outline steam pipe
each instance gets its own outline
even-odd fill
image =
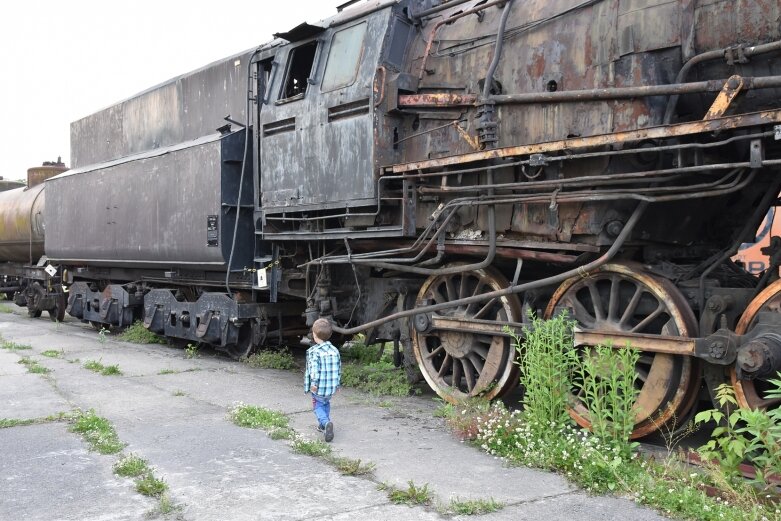
[[[348,335],[355,334],[391,321],[423,313],[435,312],[441,310],[484,301],[563,282],[569,278],[578,275],[585,277],[591,271],[600,267],[613,259],[620,249],[649,205],[649,202],[640,202],[611,247],[601,256],[593,261],[586,264],[550,277],[536,280],[487,293],[443,303],[398,312],[388,316],[351,328],[345,329],[334,325],[333,330],[339,334]]]
[[[486,98],[498,104],[524,104],[547,103],[582,102],[623,99],[642,97],[674,95],[708,92],[719,92],[727,81],[726,79],[686,83],[679,82],[674,84],[596,89],[499,95],[490,96]],[[744,78],[744,89],[757,89],[781,87],[781,76],[768,76],[764,77]],[[669,123],[665,119],[665,124]]]
[[[698,55],[686,62],[682,67],[676,77],[676,83],[683,83],[689,72],[694,66],[700,63],[724,57],[728,49],[709,51]],[[781,50],[781,41],[778,41],[745,48],[744,49],[744,55],[748,56],[752,56],[774,51]],[[678,103],[680,94],[675,94],[669,99],[663,120],[664,124],[669,124],[671,120]]]

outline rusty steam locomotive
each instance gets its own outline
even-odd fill
[[[370,340],[392,341],[437,393],[451,401],[477,395],[500,397],[517,383],[516,355],[504,326],[519,327],[530,309],[548,317],[565,308],[581,324],[575,339],[581,345],[630,343],[644,351],[636,369],[640,388],[634,437],[644,436],[671,419],[685,417],[703,391],[731,381],[743,407],[777,406],[763,396],[768,381],[781,367],[781,246],[771,241],[769,266],[757,277],[730,260],[776,203],[781,186],[781,5],[775,0],[373,0],[345,3],[331,19],[276,34],[273,41],[176,78],[71,124],[72,169],[36,185],[1,193],[3,286],[32,316],[69,314],[100,327],[123,326],[140,319],[149,330],[185,342],[205,342],[238,357],[264,345],[302,334],[316,317],[329,317],[342,335],[364,332]],[[587,412],[574,406],[572,416],[587,427]]]

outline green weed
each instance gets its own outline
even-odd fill
[[[610,346],[597,346],[581,354],[580,363],[576,364],[575,377],[575,387],[580,390],[579,397],[587,408],[592,432],[600,439],[620,449],[631,451],[633,446],[627,443],[634,428],[636,414],[635,403],[640,390],[635,387],[636,374],[635,366],[640,357],[639,351],[628,346],[624,349],[614,349]]]
[[[451,513],[457,515],[483,515],[501,510],[504,506],[504,504],[493,499],[484,500],[480,499],[462,500],[456,498],[451,500],[446,510],[447,513]]]
[[[2,304],[0,306],[0,313],[5,313],[10,314],[14,313],[14,310],[10,305]]]
[[[185,392],[182,390],[177,390],[172,393],[172,396],[180,397],[187,396],[186,392]]]
[[[24,357],[19,360],[18,363],[26,366],[29,373],[38,374],[48,374],[51,370],[41,365],[36,361],[28,357]]]
[[[145,328],[141,321],[137,321],[128,327],[120,334],[118,338],[123,341],[140,344],[165,344],[167,343],[166,339]]]
[[[149,466],[145,460],[133,454],[131,454],[122,458],[115,463],[113,467],[114,473],[120,476],[127,477],[137,477],[149,472]]]
[[[407,396],[411,393],[412,389],[403,371],[395,367],[391,362],[381,361],[363,365],[352,363],[344,363],[342,369],[341,384],[346,387],[353,387],[376,396]]]
[[[297,364],[289,350],[285,349],[280,351],[268,350],[259,351],[244,360],[250,367],[271,369],[288,370],[297,368]]]
[[[106,335],[110,332],[110,330],[104,327],[100,327],[102,328],[98,331],[98,340],[100,344],[105,343],[107,339]]]
[[[421,487],[414,484],[413,480],[409,480],[407,490],[390,487],[389,490],[388,496],[391,502],[398,504],[417,505],[427,505],[431,503],[431,496],[427,483]]]
[[[71,420],[71,413],[67,412],[62,412],[45,417],[29,419],[12,419],[0,418],[0,429],[22,426],[34,425],[67,420]]]
[[[309,440],[300,436],[298,436],[293,439],[292,448],[293,452],[300,454],[316,457],[325,457],[331,455],[331,447],[324,442],[319,440]]]
[[[700,422],[726,420],[728,425],[716,430],[713,439],[706,446],[702,456],[721,458],[727,471],[713,472],[694,472],[680,465],[641,459],[627,440],[633,418],[634,386],[636,353],[631,350],[595,349],[582,356],[572,356],[568,321],[561,317],[545,323],[534,320],[532,329],[525,331],[526,360],[522,360],[522,381],[526,390],[523,411],[509,411],[500,403],[495,403],[489,409],[442,406],[436,414],[449,418],[463,416],[472,417],[477,431],[475,443],[490,454],[524,466],[558,470],[590,493],[611,492],[631,497],[638,503],[655,507],[669,517],[707,521],[748,521],[780,519],[781,513],[768,498],[760,498],[756,486],[762,487],[762,477],[779,472],[773,460],[781,453],[773,438],[760,433],[765,431],[781,433],[781,427],[753,415],[756,411],[731,412],[709,411],[696,417]],[[571,394],[573,380],[577,390],[580,385],[591,423],[602,432],[598,436],[580,429],[562,413],[566,410],[565,394]],[[739,479],[733,470],[743,457],[757,457],[758,482],[753,485]],[[726,387],[719,396],[734,407]],[[718,490],[719,498],[708,497],[706,490]],[[547,396],[534,395],[541,389],[547,389]],[[754,434],[743,428],[755,430],[758,440],[753,440]],[[566,387],[556,382],[568,378]],[[781,419],[781,410],[774,410],[775,414]],[[460,424],[469,424],[469,420],[463,419]],[[559,349],[545,350],[558,345]]]
[[[102,454],[114,454],[119,452],[124,448],[125,444],[120,441],[112,425],[107,419],[97,416],[94,410],[90,410],[87,412],[79,412],[73,424],[70,428],[71,431],[81,434],[85,441],[90,445],[91,449]]]
[[[32,346],[25,344],[19,344],[9,341],[3,341],[0,345],[0,349],[4,349],[12,351],[31,350]]]
[[[156,374],[161,375],[178,374],[178,371],[171,369],[164,369],[162,370],[161,370]]]
[[[151,471],[147,471],[144,475],[135,481],[137,491],[142,494],[148,496],[160,498],[168,489],[167,483],[163,480],[155,477]]]
[[[101,362],[92,360],[88,360],[90,361],[85,362],[84,367],[89,370],[106,376],[121,375],[123,374],[117,365],[104,366]]]
[[[229,415],[234,424],[242,427],[255,428],[269,430],[283,428],[287,428],[289,423],[289,418],[280,412],[267,409],[260,407],[238,403],[230,410]]]
[[[278,440],[287,439],[285,440],[293,439],[295,435],[295,431],[289,428],[273,428],[269,433],[269,437],[274,440]]]
[[[64,355],[64,350],[46,350],[41,353],[41,355],[46,357],[53,358],[62,358]]]
[[[329,463],[335,466],[340,473],[351,476],[359,476],[372,474],[376,468],[375,464],[370,462],[366,463],[362,463],[362,460],[330,455],[328,458]]]
[[[185,349],[185,358],[194,359],[199,357],[199,348],[198,344],[188,343]]]

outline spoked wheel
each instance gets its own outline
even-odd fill
[[[64,321],[67,303],[64,292],[58,290],[55,300],[55,307],[48,310],[49,317],[51,321],[56,322],[60,322]]]
[[[563,309],[584,328],[604,331],[627,332],[681,336],[692,336],[696,330],[695,318],[684,297],[670,281],[643,272],[638,264],[607,264],[583,277],[576,277],[564,282],[553,295],[545,313],[545,318],[550,318]],[[695,403],[700,382],[700,371],[695,359],[685,356],[643,352],[635,368],[637,379],[635,384],[640,392],[635,403],[636,411],[635,425],[632,435],[633,439],[647,435],[670,423],[682,420]],[[586,405],[575,394],[570,414],[578,424],[587,429],[591,425]]]
[[[760,378],[749,380],[742,380],[737,377],[737,372],[734,364],[729,370],[731,382],[735,392],[738,403],[742,408],[755,409],[777,408],[781,402],[780,398],[765,398],[765,393],[773,387],[766,379]],[[736,326],[735,332],[740,335],[746,334],[755,327],[759,313],[781,313],[781,279],[770,285],[752,300]],[[778,378],[774,374],[773,378]]]
[[[426,381],[439,396],[451,403],[456,403],[470,397],[479,396],[491,399],[501,396],[513,388],[518,382],[518,368],[515,362],[515,350],[511,338],[503,335],[458,332],[433,329],[424,333],[413,331],[413,350],[419,367]],[[418,294],[418,300],[430,300],[436,303],[444,303],[505,288],[510,284],[497,270],[487,268],[464,273],[431,277],[424,282]],[[521,306],[515,294],[465,306],[443,310],[440,315],[463,320],[506,321],[521,321]]]

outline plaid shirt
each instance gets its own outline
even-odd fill
[[[333,395],[340,385],[341,367],[340,352],[329,341],[323,343],[314,345],[307,350],[306,359],[306,368],[304,384],[305,392],[310,392],[311,385],[317,387],[317,395],[327,397]]]

